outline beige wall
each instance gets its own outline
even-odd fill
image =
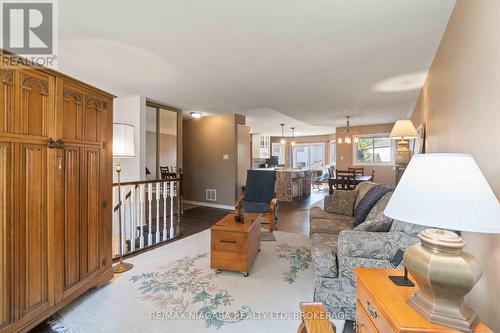
[[[375,169],[375,182],[395,186],[395,174],[393,165],[382,166],[380,165],[370,165],[365,167],[365,175],[371,174],[371,170]],[[351,144],[342,143],[336,145],[336,168],[342,170],[346,170],[349,166],[353,166],[353,145]],[[373,134],[390,133],[391,130],[394,124],[383,124],[379,125],[356,126],[351,127],[352,132],[359,135],[366,134]],[[341,127],[336,129],[336,136],[341,137],[347,128]]]
[[[329,164],[330,158],[330,142],[336,139],[333,133],[330,135],[323,135],[307,136],[303,136],[295,137],[294,140],[297,143],[325,143],[325,152],[324,156],[326,164]],[[285,146],[285,167],[291,167],[291,145],[292,137],[286,137],[287,142]],[[271,143],[278,143],[281,141],[281,137],[271,137]]]
[[[237,197],[238,161],[238,152],[237,125],[244,121],[244,117],[233,114],[205,117],[198,119],[185,119],[183,127],[183,159],[184,181],[184,199],[187,200],[215,204],[233,206]],[[206,201],[206,189],[217,189],[217,201]],[[228,155],[228,160],[223,159],[223,155]]]
[[[498,134],[500,122],[500,1],[488,0],[459,0],[452,15],[433,63],[427,81],[411,118],[417,127],[421,122],[427,122],[427,133],[426,152],[456,152],[469,153],[474,157],[495,193],[500,198],[500,153]],[[467,250],[475,255],[483,265],[484,275],[467,298],[467,302],[494,331],[500,331],[500,235],[492,235],[465,233],[464,237],[467,242]]]
[[[244,125],[238,124],[237,127],[237,161],[238,165],[237,170],[237,197],[240,197],[242,193],[241,189],[246,183],[247,170],[251,168],[251,139],[250,128]]]

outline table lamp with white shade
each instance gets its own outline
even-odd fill
[[[464,297],[473,287],[482,275],[482,270],[478,261],[469,253],[461,250],[465,245],[464,240],[457,234],[448,230],[484,233],[500,233],[500,204],[472,156],[463,154],[424,154],[414,156],[407,167],[384,212],[387,217],[404,222],[431,227],[419,233],[421,243],[407,249],[404,255],[404,262],[419,287],[419,291],[408,300],[409,304],[428,320],[470,333],[478,318],[473,311],[464,304]]]
[[[395,139],[400,139],[397,142],[396,157],[395,161],[397,165],[407,165],[411,158],[411,151],[409,147],[409,143],[408,139],[418,138],[419,136],[411,120],[398,120],[394,125],[389,136],[390,138]]]
[[[122,273],[134,268],[132,264],[123,262],[122,235],[122,224],[121,207],[122,203],[121,198],[121,192],[120,175],[121,171],[120,158],[131,158],[135,157],[135,146],[134,133],[135,129],[133,125],[118,123],[113,123],[113,157],[117,159],[116,168],[118,184],[118,195],[119,207],[118,211],[119,223],[119,252],[120,262],[113,267],[115,273]]]

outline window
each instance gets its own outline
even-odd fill
[[[358,143],[353,144],[353,155],[354,164],[366,164],[370,165],[377,164],[392,164],[394,160],[394,144],[387,134],[363,136],[358,137]]]
[[[311,166],[316,165],[324,166],[324,143],[318,144],[298,144],[293,147],[293,168],[306,168]]]
[[[335,165],[336,161],[336,143],[335,141],[331,141],[330,144],[330,162],[329,160],[330,165]]]
[[[280,143],[272,143],[272,151],[271,156],[272,156],[278,157],[278,164],[282,165],[283,163],[284,165],[284,157],[283,150],[284,152],[283,145]]]

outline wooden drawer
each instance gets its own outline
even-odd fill
[[[356,310],[356,315],[357,333],[379,333],[379,332],[375,327],[369,318],[369,316],[365,311],[364,309],[358,301],[356,305],[357,309]]]
[[[359,306],[369,318],[373,323],[373,325],[377,328],[379,332],[388,333],[395,332],[393,328],[379,310],[377,306],[369,296],[362,284],[357,284],[357,306]]]
[[[246,254],[247,240],[247,234],[243,233],[239,233],[223,231],[212,231],[211,246],[212,251],[218,251],[226,253],[239,254]]]

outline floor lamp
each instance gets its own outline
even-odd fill
[[[123,248],[122,244],[123,240],[122,227],[122,217],[121,208],[122,204],[120,174],[121,172],[120,158],[131,158],[135,157],[135,151],[134,147],[135,145],[134,134],[135,128],[131,125],[119,123],[113,123],[113,156],[116,160],[116,168],[118,184],[118,197],[119,207],[118,211],[119,223],[119,252],[120,262],[113,267],[114,273],[123,273],[133,268],[132,264],[123,262]]]

